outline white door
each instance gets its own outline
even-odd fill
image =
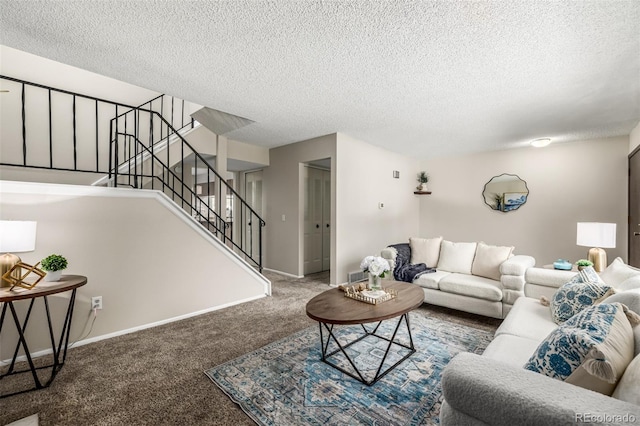
[[[323,187],[322,194],[323,192],[322,207],[323,224],[322,231],[322,271],[330,270],[330,240],[331,232],[331,172],[328,170],[322,170],[322,183]]]
[[[330,171],[305,166],[303,179],[305,187],[304,212],[304,258],[303,271],[304,275],[315,273],[330,269],[330,221],[331,209],[330,198],[331,194]]]
[[[258,171],[250,172],[245,173],[245,202],[262,218],[263,194],[263,176],[262,169]],[[243,249],[255,258],[258,256],[260,239],[259,235],[260,227],[256,217],[250,213],[248,209],[242,212],[242,219],[236,214],[235,220],[242,220],[244,224],[244,234]]]

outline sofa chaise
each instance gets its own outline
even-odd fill
[[[626,341],[631,362],[616,375],[617,385],[607,382],[606,386],[611,386],[612,396],[575,385],[569,379],[559,380],[524,368],[534,354],[546,354],[549,339],[563,326],[554,322],[554,311],[537,297],[519,297],[482,356],[468,353],[460,353],[446,366],[442,382],[444,401],[441,409],[440,420],[442,425],[538,425],[542,424],[573,425],[582,423],[603,425],[616,424],[640,424],[640,326],[631,323]],[[616,293],[595,302],[590,309],[622,304],[632,311],[640,314],[640,271],[624,264],[618,257],[600,276],[601,281],[616,289]],[[548,298],[555,298],[551,303],[563,300],[557,294],[572,296],[569,282],[575,281],[577,273],[531,268],[525,276],[534,281],[526,283],[525,290],[528,294],[545,293]],[[568,324],[588,312],[583,309],[562,324]],[[555,315],[562,313],[562,305],[557,302]]]

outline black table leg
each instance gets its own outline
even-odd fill
[[[29,320],[35,299],[31,300],[24,322],[21,324],[15,309],[13,302],[6,302],[3,307],[0,317],[0,332],[4,324],[5,314],[8,306],[19,334],[19,339],[8,371],[0,376],[0,380],[7,376],[17,374],[31,372],[34,380],[35,387],[13,393],[0,395],[0,398],[8,397],[37,389],[41,389],[49,386],[64,364],[66,357],[68,346],[76,294],[76,289],[73,289],[67,308],[63,327],[57,345],[55,341],[51,316],[48,303],[47,296],[43,297],[44,301],[53,358],[53,363],[36,368],[26,341],[25,333]],[[14,367],[17,360],[20,347],[24,350],[29,366],[27,370],[14,371]],[[43,386],[37,374],[37,370],[43,369],[52,368],[50,376]]]
[[[373,331],[369,331],[362,325],[365,334],[352,341],[342,345],[333,332],[333,324],[319,323],[322,357],[322,361],[349,376],[369,386],[374,384],[404,361],[415,352],[415,349],[411,333],[408,313],[404,313],[398,320],[391,338],[387,338],[376,334],[381,322],[377,324]],[[348,347],[358,342],[368,336],[373,336],[389,342],[384,355],[377,369],[375,376],[370,380],[365,379],[363,375],[358,369],[354,362],[348,354],[346,350]],[[383,371],[382,369],[391,349],[394,344],[409,350],[407,354],[394,364]],[[349,371],[330,361],[330,358],[338,353],[342,353],[345,357],[351,366],[353,371]],[[409,346],[395,341],[398,331],[403,322],[405,323],[410,342]],[[334,341],[338,348],[327,353],[330,341]],[[323,325],[327,332],[326,340],[325,342],[323,331]]]

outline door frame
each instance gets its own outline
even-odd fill
[[[631,210],[632,206],[631,201],[631,162],[632,158],[636,155],[640,156],[640,144],[628,155],[628,198],[627,202],[628,206],[627,225],[627,261],[630,265],[631,257],[631,252],[633,233],[633,229],[637,226],[631,223]],[[634,177],[638,180],[638,175]],[[634,265],[637,267],[639,265]]]

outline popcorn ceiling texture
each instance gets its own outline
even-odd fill
[[[532,139],[549,136],[558,142],[628,134],[640,118],[640,1],[503,1],[499,2],[399,1],[170,1],[31,1],[1,0],[0,13],[0,43],[255,121],[250,125],[226,135],[233,139],[272,147],[337,132],[408,155],[425,158],[525,146]]]

